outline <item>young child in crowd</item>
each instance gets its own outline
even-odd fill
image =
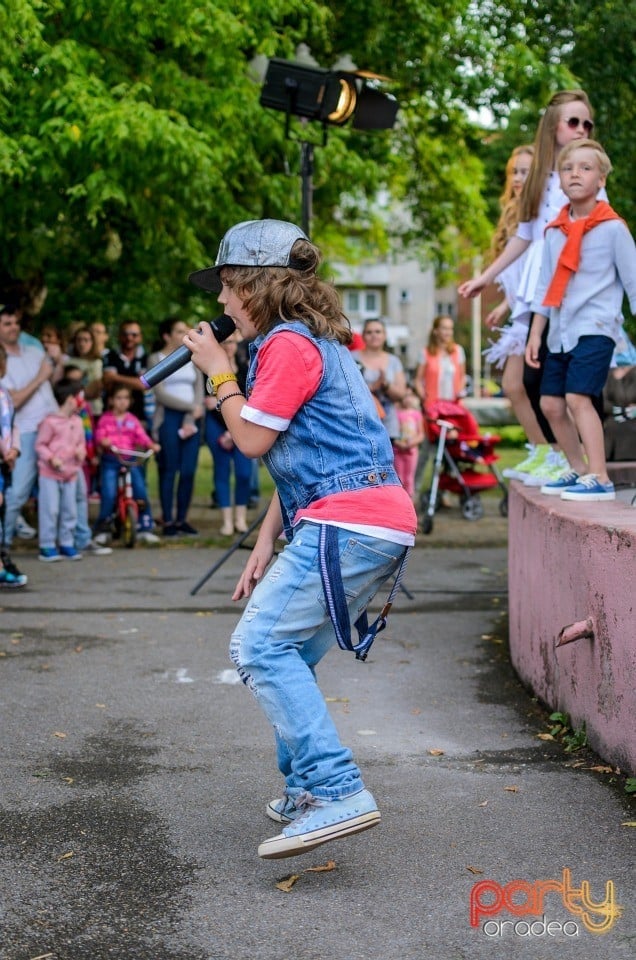
[[[408,386],[406,394],[397,404],[397,416],[401,434],[393,442],[395,470],[407,493],[412,499],[415,494],[415,475],[418,462],[418,455],[419,449],[425,438],[424,431],[424,418],[422,413],[420,400],[412,387]]]
[[[511,320],[523,317],[528,323],[539,275],[545,228],[568,200],[560,186],[557,164],[561,150],[571,141],[589,137],[594,125],[591,105],[585,90],[560,90],[552,96],[539,122],[530,169],[521,194],[517,232],[506,245],[502,253],[477,277],[462,284],[458,289],[462,296],[473,297],[521,256],[526,254],[517,287]],[[562,475],[568,468],[566,459],[557,446],[555,437],[540,404],[540,373],[526,364],[523,373],[523,384],[542,434],[542,443],[529,442],[529,455],[513,468],[506,471],[506,476],[519,479],[529,486],[539,486]],[[542,358],[548,349],[543,341]],[[608,199],[603,190],[600,199]]]
[[[95,541],[101,545],[106,541],[110,527],[110,521],[115,509],[120,463],[113,449],[126,450],[152,450],[157,453],[161,448],[144,429],[140,421],[130,410],[132,393],[129,387],[114,384],[108,393],[108,410],[102,414],[96,426],[95,435],[96,446],[101,452],[101,496],[99,513],[95,527]],[[134,465],[130,468],[134,498],[144,504],[140,514],[141,539],[148,543],[155,543],[159,540],[152,532],[153,521],[142,467]]]
[[[78,472],[77,493],[77,522],[75,532],[75,546],[83,555],[102,556],[110,555],[113,551],[110,547],[98,544],[94,539],[89,520],[88,492],[96,476],[99,460],[95,444],[94,429],[95,423],[91,407],[84,394],[81,403],[78,396],[78,407],[77,412],[83,425],[86,448],[86,456],[82,470]],[[63,370],[66,377],[80,384],[83,389],[84,377],[82,369],[74,364],[67,364]]]
[[[245,396],[208,324],[184,337],[194,362],[206,375],[233,441],[247,457],[262,457],[276,484],[276,491],[260,529],[256,543],[233,594],[233,599],[251,598],[231,640],[230,653],[241,678],[257,698],[275,732],[279,770],[285,779],[285,793],[267,805],[266,813],[282,831],[259,845],[258,855],[266,860],[293,856],[376,825],[381,816],[349,749],[343,746],[316,681],[316,666],[335,643],[364,658],[381,619],[369,631],[364,622],[367,604],[390,576],[396,575],[392,598],[418,524],[414,508],[395,471],[391,444],[362,375],[347,347],[352,334],[335,289],[316,275],[321,255],[297,226],[280,220],[247,221],[231,228],[223,238],[215,265],[192,274],[191,281],[215,293],[242,336],[253,339]],[[277,541],[284,529],[288,542],[266,575]],[[351,620],[359,627],[363,639],[351,643]]]
[[[78,405],[83,400],[81,385],[67,378],[62,378],[53,387],[54,395],[59,407],[58,413],[48,414],[38,427],[35,447],[38,460],[38,501],[39,559],[47,563],[63,559],[80,560],[83,556],[74,546],[75,529],[77,520],[77,479],[86,455],[83,425],[77,413]]]
[[[20,453],[19,431],[14,422],[15,411],[10,392],[0,385],[0,523],[2,527],[0,541],[2,545],[0,551],[0,587],[21,587],[26,585],[28,579],[13,563],[4,547],[4,539],[5,491],[11,481],[11,472]],[[4,376],[6,372],[7,357],[5,348],[0,343],[0,381]]]
[[[611,166],[608,156],[598,142],[587,139],[572,142],[562,150],[559,159],[560,184],[569,201],[547,228],[539,281],[532,306],[534,314],[525,361],[533,368],[541,368],[541,340],[547,325],[547,354],[543,366],[540,402],[569,464],[569,470],[560,478],[542,485],[542,493],[561,496],[564,500],[585,501],[614,500],[614,486],[609,479],[605,458],[603,426],[591,398],[602,394],[621,329],[621,306],[626,292],[632,312],[636,311],[636,246],[627,226],[606,202],[597,200],[598,193],[605,185]]]

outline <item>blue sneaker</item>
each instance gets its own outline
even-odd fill
[[[81,553],[73,546],[60,546],[60,554],[63,558],[75,561],[79,561],[83,558]]]
[[[258,846],[258,855],[264,859],[277,859],[299,855],[327,842],[360,832],[376,825],[380,820],[380,814],[374,799],[370,792],[364,789],[352,795],[338,800],[321,800],[306,793],[295,799],[299,809],[299,816],[282,829],[282,833],[265,841]]]
[[[547,495],[561,495],[564,489],[573,485],[579,481],[579,476],[574,470],[570,470],[563,474],[560,478],[546,482],[541,487],[540,493]]]
[[[40,548],[39,555],[39,560],[43,562],[56,562],[62,559],[60,555],[55,547],[44,547]]]
[[[274,821],[285,824],[290,823],[300,815],[302,811],[296,804],[295,800],[286,795],[283,797],[270,801],[266,809],[267,816]]]
[[[13,564],[9,563],[6,568],[0,568],[0,587],[17,588],[23,587],[27,584],[28,580],[27,576],[19,572],[19,571]]]
[[[601,483],[595,474],[589,474],[580,477],[577,483],[565,489],[561,494],[561,499],[571,501],[594,501],[615,500],[615,489],[614,485],[611,481],[607,483]]]

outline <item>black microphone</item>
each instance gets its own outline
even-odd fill
[[[150,389],[190,361],[192,354],[187,346],[182,345],[139,377],[146,389]],[[234,321],[228,316],[224,314],[209,322],[216,340],[220,343],[228,338],[235,330]]]

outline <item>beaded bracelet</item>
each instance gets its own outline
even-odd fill
[[[219,399],[216,405],[216,411],[219,412],[221,411],[222,404],[228,399],[232,397],[236,397],[238,396],[243,397],[243,393],[236,391],[231,393],[230,393],[223,397],[224,398]]]

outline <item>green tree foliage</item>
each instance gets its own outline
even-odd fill
[[[169,312],[209,312],[211,304],[187,285],[187,272],[212,260],[226,226],[240,219],[269,216],[300,220],[299,147],[284,136],[284,115],[259,106],[260,80],[253,67],[255,56],[293,59],[298,43],[306,43],[318,62],[327,67],[347,52],[358,65],[391,78],[387,86],[401,101],[395,130],[365,133],[348,126],[330,129],[326,146],[316,124],[304,132],[316,141],[313,236],[333,257],[384,254],[398,237],[423,256],[456,269],[459,254],[487,248],[507,152],[520,139],[532,139],[540,106],[554,89],[577,82],[587,87],[597,108],[599,129],[615,164],[610,195],[629,221],[631,187],[626,160],[632,113],[634,0],[615,10],[609,2],[456,0],[349,0],[345,3],[310,0],[14,0],[0,7],[0,196],[4,237],[0,259],[0,297],[15,291],[28,302],[46,284],[46,320],[101,319],[111,323],[130,315],[149,328]],[[388,194],[402,202],[398,208],[375,201]]]
[[[4,290],[13,282],[33,292],[45,282],[49,292],[47,312],[63,323],[82,317],[155,319],[190,295],[184,278],[192,268],[208,262],[229,222],[288,210],[289,186],[283,191],[271,168],[282,167],[279,128],[257,104],[261,85],[249,76],[248,63],[257,49],[291,47],[302,38],[319,38],[325,27],[325,10],[306,0],[284,3],[217,3],[186,0],[55,0],[48,2],[14,0],[10,10],[3,9],[2,43],[0,168],[4,238],[2,266]]]

